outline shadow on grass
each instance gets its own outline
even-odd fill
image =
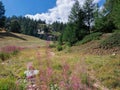
[[[9,32],[0,32],[0,38],[8,37],[12,37],[16,38],[27,41],[26,39],[16,35]]]

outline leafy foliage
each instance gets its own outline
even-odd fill
[[[24,90],[25,89],[25,85],[19,84],[18,86],[16,82],[15,84],[15,79],[10,77],[6,77],[8,78],[4,78],[0,79],[0,90],[18,90],[16,89],[20,90]]]
[[[13,32],[20,33],[21,27],[18,21],[17,20],[13,20],[13,22],[12,20],[10,24],[11,28],[10,26],[10,31]]]
[[[107,10],[108,12],[109,10],[109,17],[110,15],[109,19],[112,19],[113,23],[115,24],[116,28],[120,29],[120,21],[119,23],[120,19],[120,16],[119,18],[120,13],[120,9],[119,11],[120,5],[120,0],[107,0],[105,4],[105,6]]]
[[[61,21],[61,23],[56,21],[57,22],[55,22],[51,25],[51,29],[54,31],[58,32],[62,32],[64,29],[66,25],[67,24],[63,24]]]
[[[4,61],[8,59],[12,56],[17,55],[22,48],[14,46],[7,46],[0,49],[0,58],[3,62]]]
[[[72,22],[73,23],[77,21],[78,19],[78,15],[80,7],[78,0],[76,0],[76,1],[71,10],[71,12],[69,16],[69,22]]]
[[[65,28],[64,33],[62,39],[64,41],[71,44],[69,45],[72,45],[77,39],[75,31],[72,26],[71,24],[69,25]]]
[[[0,52],[0,58],[3,62],[4,61],[10,58],[10,54],[9,53],[5,53],[1,52],[3,53]]]
[[[99,32],[95,33],[93,33],[88,35],[84,37],[82,41],[79,42],[82,44],[83,44],[93,40],[99,40],[101,35],[103,34]]]
[[[107,49],[110,48],[116,47],[120,47],[120,33],[116,33],[114,34],[103,41],[101,42],[100,47],[103,48]]]
[[[109,33],[113,32],[114,28],[115,30],[115,24],[114,26],[113,22],[108,16],[106,17],[102,15],[100,15],[98,19],[97,17],[95,20],[95,27],[94,25],[95,31],[97,31],[105,33]]]
[[[9,78],[4,79],[6,78],[4,78],[0,80],[0,90],[7,90],[11,89],[15,90],[16,88],[16,86],[15,81]]]
[[[61,45],[58,45],[57,48],[58,51],[61,51],[63,49]]]
[[[38,31],[37,30],[42,28],[43,27],[38,24],[43,24],[45,23],[40,20],[38,21],[32,20],[28,18],[23,17],[19,16],[21,17],[12,16],[12,17],[6,19],[6,25],[5,26],[7,30],[13,32],[22,33],[28,35],[34,36],[38,36],[38,32],[37,34]],[[45,30],[46,32],[46,28],[44,28],[43,32]]]
[[[62,42],[65,42],[70,44],[70,47],[72,45],[79,40],[81,40],[84,36],[88,34],[89,31],[87,31],[87,26],[84,21],[85,21],[85,12],[84,11],[80,6],[78,1],[76,1],[71,10],[71,12],[69,16],[69,22],[66,27],[62,33]]]

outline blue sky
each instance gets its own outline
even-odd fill
[[[18,16],[26,16],[30,18],[38,20],[39,19],[46,21],[47,23],[51,23],[55,21],[66,22],[68,21],[68,16],[70,12],[71,8],[73,5],[75,1],[76,0],[1,0],[3,3],[5,7],[6,11],[5,15],[8,17],[11,16],[15,15]],[[106,1],[104,0],[94,0],[95,2],[99,2],[99,4],[100,6],[104,4],[103,3]],[[85,0],[78,0],[82,6],[82,4],[83,4]]]
[[[104,4],[105,2],[105,0],[100,0],[99,4],[100,6]]]
[[[32,14],[34,14],[44,12],[46,12],[49,8],[53,8],[55,6],[56,2],[56,0],[1,0],[3,3],[5,7],[6,11],[5,15],[6,13],[6,16],[18,15],[17,16],[21,15]]]

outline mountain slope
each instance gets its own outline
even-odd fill
[[[1,43],[0,47],[7,46],[8,45],[12,45],[24,47],[30,47],[43,46],[45,45],[45,41],[38,38],[26,35],[22,34],[15,33],[9,32],[0,32],[0,45]]]

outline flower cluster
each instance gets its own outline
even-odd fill
[[[23,49],[23,48],[15,46],[7,46],[0,48],[0,50],[1,52],[10,53],[17,51],[19,51]]]

